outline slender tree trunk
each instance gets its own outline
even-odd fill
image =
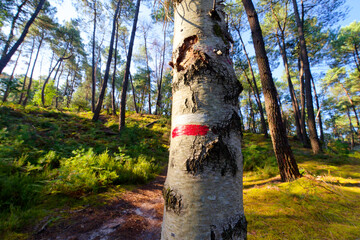
[[[303,139],[302,137],[303,147],[308,148],[310,148],[311,147],[309,142],[308,139],[306,129],[306,120],[305,122],[306,115],[306,111],[305,113],[306,107],[305,91],[304,74],[303,67],[303,63],[300,56],[298,61],[299,65],[299,72],[300,92],[301,110],[300,119],[300,123]]]
[[[104,78],[97,104],[92,121],[97,121],[100,115],[100,113],[105,95],[105,93],[107,86],[109,75],[112,58],[114,43],[115,34],[116,30],[116,23],[120,8],[121,2],[121,0],[119,0],[117,4],[117,6],[114,17],[112,27],[112,31],[110,43],[109,55],[107,61]]]
[[[313,78],[311,77],[312,84],[314,93],[315,101],[318,113],[317,116],[318,117],[318,121],[320,132],[320,139],[323,144],[324,142],[324,136],[322,120],[320,108],[320,106],[317,93],[315,84]]]
[[[6,55],[2,56],[0,60],[0,75],[7,64],[10,60],[12,56],[23,42],[28,32],[30,27],[36,18],[38,14],[42,8],[44,4],[45,0],[40,0],[36,9],[29,20],[26,24],[19,38]]]
[[[27,89],[27,93],[25,98],[22,104],[24,106],[26,106],[29,96],[30,98],[30,93],[32,82],[34,72],[37,61],[40,51],[43,42],[44,36],[44,34],[42,34],[37,51],[34,61],[30,76],[29,81],[28,87]]]
[[[5,42],[5,44],[2,53],[2,57],[4,57],[7,53],[10,46],[12,39],[13,41],[15,27],[16,23],[19,18],[20,15],[22,11],[22,9],[28,1],[29,0],[23,0],[20,5],[17,7],[17,11],[15,15],[12,20],[10,28],[10,31],[7,39]]]
[[[311,86],[311,79],[310,64],[308,58],[308,56],[304,34],[303,24],[300,18],[299,14],[296,0],[293,0],[295,19],[297,24],[300,46],[301,58],[303,62],[304,66],[305,80],[305,84],[306,102],[308,119],[307,124],[308,122],[309,136],[311,145],[313,153],[317,154],[322,151],[321,148],[316,129],[316,125],[314,113]]]
[[[112,115],[117,115],[116,112],[115,92],[115,82],[116,78],[117,62],[117,56],[118,38],[119,36],[118,31],[119,27],[119,23],[117,21],[116,28],[116,38],[115,43],[114,66],[113,74],[112,79],[112,92],[111,96],[112,108]]]
[[[134,105],[136,113],[140,113],[139,112],[137,104],[136,97],[135,89],[134,87],[132,78],[131,73],[129,73],[130,81],[132,88],[132,90]]]
[[[45,89],[48,82],[50,78],[53,71],[57,68],[57,69],[56,73],[58,71],[62,61],[62,58],[59,58],[55,65],[48,76],[45,80],[42,87],[41,94],[42,106],[45,107]]]
[[[286,130],[283,125],[280,109],[277,98],[277,92],[273,81],[268,59],[266,54],[265,45],[263,39],[259,21],[253,4],[251,0],[242,0],[245,9],[247,14],[250,27],[258,65],[265,101],[265,105],[268,118],[269,128],[275,154],[278,164],[282,181],[290,181],[295,179],[301,177],[293,154],[286,135]]]
[[[69,92],[68,94],[69,90],[69,77],[71,76],[71,72],[69,68],[68,74],[66,78],[65,86],[64,93],[64,97],[69,95]]]
[[[126,97],[130,72],[130,67],[135,36],[138,17],[140,5],[140,0],[137,0],[136,5],[136,9],[134,17],[131,35],[130,39],[129,48],[127,55],[127,59],[126,64],[124,78],[123,83],[123,87],[121,93],[120,107],[119,122],[119,130],[121,131],[125,126],[125,121],[126,101]]]
[[[50,62],[49,71],[48,73],[49,75],[52,69],[52,65],[55,57],[55,52],[53,49],[51,58]]]
[[[359,118],[354,104],[351,98],[349,93],[343,84],[339,81],[339,83],[343,89],[347,97],[351,107],[353,110],[355,117],[355,118],[357,122],[357,126],[360,132],[360,127]]]
[[[249,68],[251,73],[254,86],[254,95],[257,102],[258,107],[260,112],[261,122],[261,132],[266,136],[264,137],[268,137],[267,128],[265,119],[264,114],[264,112],[260,98],[260,94],[258,89],[255,76],[250,59],[246,50],[245,44],[244,43],[239,29],[236,29],[237,32],[240,40],[243,47],[244,52],[246,57]]]
[[[242,189],[242,171],[241,132],[240,119],[238,115],[238,97],[242,89],[241,84],[237,79],[229,57],[230,44],[224,36],[228,35],[227,25],[225,19],[223,2],[217,2],[213,8],[214,0],[199,0],[194,4],[192,0],[174,1],[174,30],[173,53],[171,65],[174,69],[173,85],[172,132],[168,172],[163,192],[165,201],[164,214],[161,239],[246,239],[246,221],[243,208]]]
[[[91,111],[94,112],[95,110],[95,104],[96,86],[96,67],[95,58],[96,40],[96,32],[97,14],[97,5],[96,7],[97,1],[94,1],[94,19],[93,28],[93,32],[92,41],[93,39],[92,46],[92,85],[91,106]]]
[[[23,99],[24,97],[24,93],[26,85],[27,75],[31,65],[32,56],[34,51],[35,45],[35,36],[33,39],[33,43],[31,49],[30,57],[26,72],[24,78],[24,80],[21,92],[20,97],[18,104],[22,104]]]
[[[59,87],[60,79],[62,75],[64,69],[64,65],[63,64],[58,78],[56,90],[55,106],[56,109],[58,109],[58,105],[59,91]]]
[[[69,46],[69,44],[61,57],[59,58],[55,65],[50,72],[48,76],[45,80],[42,87],[41,95],[42,103],[43,107],[47,107],[45,105],[45,89],[48,82],[51,76],[52,72],[56,69],[57,69],[56,74],[55,72],[54,80],[56,79],[59,69],[63,61],[71,58],[72,56],[72,54],[71,53],[68,57],[64,57],[66,53]]]
[[[300,114],[298,102],[292,82],[290,73],[289,69],[288,60],[287,56],[286,51],[285,37],[283,32],[281,32],[281,41],[282,39],[281,43],[278,34],[277,37],[277,41],[283,61],[287,78],[289,90],[291,98],[294,114],[295,123],[297,135],[301,141],[303,139],[300,122]]]
[[[74,72],[74,74],[73,78],[71,82],[71,87],[67,103],[67,107],[69,107],[71,102],[73,93],[75,88],[75,82],[77,74],[78,68],[78,66],[77,66]]]
[[[249,130],[250,128],[252,133],[256,133],[256,131],[255,116],[252,104],[251,95],[249,90],[248,95],[249,103],[250,113]]]
[[[165,60],[166,42],[166,26],[165,24],[164,31],[164,37],[163,46],[162,59],[160,73],[160,78],[157,87],[158,88],[157,95],[156,106],[155,111],[155,115],[157,115],[159,113],[161,116],[161,103],[162,97],[161,93],[162,83],[163,73]]]
[[[13,67],[12,73],[9,79],[9,81],[4,94],[2,101],[5,102],[7,101],[7,98],[10,92],[10,89],[11,83],[13,80],[16,68],[22,51],[20,47],[19,53],[15,62],[14,69]]]
[[[145,29],[144,30],[144,40],[145,48],[146,64],[147,69],[148,87],[148,106],[149,110],[148,111],[150,115],[151,113],[151,78],[149,64],[148,54],[147,47],[147,41]]]
[[[137,104],[136,98],[136,94],[133,82],[132,76],[130,70],[129,71],[129,75],[130,83],[132,88],[133,100],[136,113],[139,113],[139,110]],[[125,39],[124,37],[123,41],[125,53],[127,56],[128,52],[127,54],[127,48]]]
[[[346,106],[347,114],[349,120],[349,124],[351,139],[351,149],[353,149],[355,145],[354,133],[353,128],[352,122],[350,114],[349,108],[350,107]]]

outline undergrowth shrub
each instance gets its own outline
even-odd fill
[[[0,211],[8,211],[12,207],[18,207],[22,209],[25,209],[29,207],[34,205],[39,199],[40,193],[42,189],[43,185],[39,183],[37,179],[30,175],[26,175],[18,173],[11,176],[1,175],[0,178]]]
[[[80,194],[91,191],[96,192],[105,187],[112,184],[131,183],[143,183],[152,178],[155,173],[159,171],[159,166],[154,163],[154,159],[150,159],[145,156],[141,156],[135,159],[131,158],[120,151],[120,152],[113,155],[112,157],[107,150],[100,154],[96,154],[91,147],[89,150],[82,149],[74,151],[74,156],[60,161],[60,167],[58,170],[58,175],[51,186],[50,191],[54,193],[75,194]]]
[[[245,171],[253,171],[258,170],[265,171],[269,173],[274,172],[272,171],[277,170],[277,164],[276,159],[272,151],[272,149],[269,150],[263,147],[256,145],[252,144],[247,146],[243,149],[242,150],[244,161],[244,166],[243,166]]]

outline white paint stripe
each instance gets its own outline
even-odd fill
[[[174,116],[172,120],[172,126],[175,127],[180,125],[193,124],[202,124],[208,122],[209,118],[208,115],[204,114],[186,114],[182,115]]]

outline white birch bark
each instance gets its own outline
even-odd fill
[[[231,38],[228,33],[222,3],[217,3],[214,11],[212,0],[183,0],[174,3],[175,14],[173,52],[171,65],[174,69],[173,87],[172,134],[168,172],[163,193],[165,201],[164,214],[161,239],[165,240],[170,239],[246,239],[246,222],[243,209],[242,186],[242,168],[243,164],[241,151],[240,120],[238,113],[238,97],[242,89],[241,85],[237,80],[229,56],[229,50]],[[205,134],[196,135],[196,131],[190,131],[187,127],[195,126],[209,129]]]

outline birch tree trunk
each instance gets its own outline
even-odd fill
[[[174,33],[172,62],[170,64],[174,69],[173,85],[172,134],[168,172],[163,192],[165,203],[161,239],[246,239],[246,221],[243,208],[242,187],[242,173],[241,132],[240,119],[238,115],[238,97],[242,89],[240,82],[236,78],[229,55],[231,37],[228,33],[222,3],[217,3],[213,7],[213,0],[184,0],[174,2]]]

